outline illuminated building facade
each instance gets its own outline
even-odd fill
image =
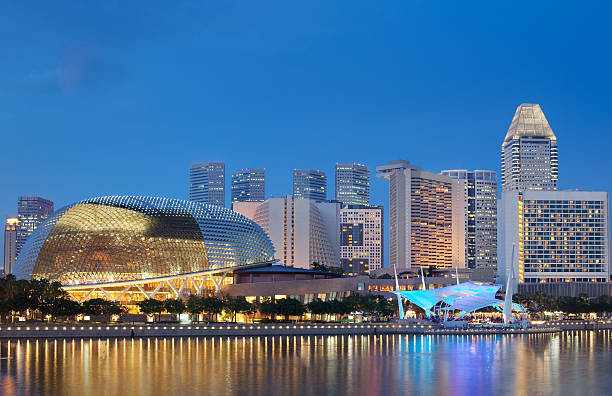
[[[380,206],[372,207],[361,205],[344,205],[340,210],[340,227],[341,231],[340,240],[340,261],[345,274],[350,275],[367,274],[383,267],[383,208]]]
[[[502,165],[502,191],[517,190],[521,191],[532,190],[556,190],[558,181],[558,158],[557,139],[544,114],[538,104],[521,104],[517,109],[502,145],[501,161]]]
[[[28,237],[32,234],[39,224],[53,214],[54,210],[54,205],[52,201],[36,196],[22,196],[18,198],[18,221],[16,247],[17,256],[19,256],[20,252]]]
[[[609,209],[608,192],[570,191],[517,191],[504,194],[501,204],[504,212],[500,229],[501,244],[498,272],[500,279],[505,283],[511,269],[506,263],[513,263],[514,278],[519,283],[578,282],[607,282],[609,278]],[[512,259],[512,246],[515,242],[514,263]]]
[[[370,195],[369,169],[366,165],[356,164],[336,164],[335,171],[335,199],[340,202],[347,205],[369,205]]]
[[[389,228],[390,240],[389,259],[390,265],[400,268],[425,267],[434,266],[440,268],[465,267],[465,229],[464,190],[463,183],[447,176],[426,172],[404,160],[399,160],[377,167],[378,177],[389,180]]]
[[[339,266],[340,236],[340,204],[335,202],[318,202],[308,199],[296,199],[290,195],[282,198],[271,198],[260,204],[252,203],[244,203],[235,205],[234,210],[252,218],[267,233],[275,248],[275,258],[285,265],[308,269],[315,262],[328,266]]]
[[[225,164],[221,162],[204,162],[191,165],[190,170],[190,181],[189,200],[206,204],[225,206]]]
[[[232,172],[231,189],[231,198],[232,202],[263,202],[265,199],[265,169],[243,169]]]
[[[473,268],[489,267],[494,269],[497,265],[497,176],[495,171],[481,170],[470,171],[466,170],[443,170],[441,174],[464,182],[465,214],[466,267]]]
[[[324,172],[317,170],[301,170],[295,169],[293,176],[293,197],[296,199],[304,198],[313,200],[319,202],[327,200],[327,180]]]
[[[213,283],[212,275],[237,267],[273,261],[274,249],[269,239],[257,224],[237,213],[218,206],[165,198],[130,196],[108,196],[85,200],[61,209],[41,224],[28,240],[17,260],[14,270],[15,276],[20,279],[43,278],[60,281],[78,301],[98,296],[128,303],[161,295],[184,298],[189,293],[201,293],[206,283]]]
[[[18,218],[7,218],[5,226],[4,243],[4,274],[7,275],[12,273],[17,256],[16,248],[18,223],[19,223]]]

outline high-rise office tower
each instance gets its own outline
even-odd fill
[[[558,174],[558,158],[557,139],[541,109],[538,104],[521,104],[517,109],[502,145],[501,161],[502,165],[502,191],[516,190],[520,191],[535,190],[557,190]]]
[[[336,202],[319,202],[309,199],[301,198],[295,199],[291,195],[281,198],[271,198],[262,203],[248,202],[237,202],[232,209],[252,219],[267,233],[275,248],[275,258],[285,265],[303,268],[309,268],[314,262],[328,266],[339,266],[340,236],[340,204]]]
[[[512,262],[514,277],[514,288],[519,283],[578,282],[609,282],[610,271],[609,262],[610,255],[609,244],[609,200],[607,192],[578,191],[531,191],[508,191],[504,193],[500,206],[504,213],[500,226],[500,248],[498,274],[501,283],[505,284]]]
[[[7,218],[5,226],[4,243],[4,275],[11,274],[17,257],[16,245],[17,239],[18,218]]]
[[[484,267],[495,268],[497,264],[497,179],[495,171],[481,170],[470,171],[466,170],[443,170],[441,174],[464,182],[465,212],[466,266],[470,268],[480,268]]]
[[[295,169],[293,176],[293,196],[295,199],[304,198],[311,199],[318,202],[324,201],[328,198],[326,194],[327,188],[327,182],[325,173],[318,170],[301,170]]]
[[[198,202],[220,206],[225,206],[225,164],[222,162],[202,162],[190,166],[190,186],[189,197],[190,201]]]
[[[389,231],[390,237],[389,259],[390,265],[400,268],[423,267],[433,266],[443,268],[456,267],[465,268],[465,233],[464,190],[463,183],[447,176],[426,172],[407,161],[399,160],[376,168],[379,173],[377,176],[389,180]]]
[[[336,164],[335,173],[335,199],[347,205],[369,205],[370,186],[369,175],[369,170],[366,165],[356,164]]]
[[[341,265],[346,275],[350,275],[367,274],[382,267],[383,261],[383,210],[382,206],[377,206],[373,207],[362,205],[343,205],[340,211],[341,242],[340,247],[340,257]]]
[[[231,189],[231,198],[232,202],[263,202],[265,199],[265,169],[243,169],[232,172]]]
[[[42,221],[53,214],[54,208],[53,202],[37,196],[22,196],[18,198],[18,223],[16,241],[16,252],[18,256],[21,250],[28,237]]]

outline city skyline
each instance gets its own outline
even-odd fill
[[[611,386],[612,283],[610,239],[612,104],[610,2],[437,2],[425,1],[195,2],[41,1],[0,4],[0,123],[2,154],[0,208],[3,266],[0,270],[0,388],[13,395],[147,394],[165,396],[172,393],[349,395],[438,394],[607,394]]]
[[[57,209],[77,200],[110,194],[143,194],[187,199],[188,166],[203,161],[224,161],[227,170],[225,203],[230,202],[230,171],[249,167],[266,168],[266,197],[283,197],[292,191],[292,169],[320,169],[330,177],[330,199],[335,163],[362,163],[371,169],[392,159],[406,158],[433,173],[446,169],[491,169],[501,174],[498,152],[515,110],[522,103],[539,103],[560,142],[559,189],[612,191],[612,166],[605,151],[611,142],[608,87],[611,58],[599,49],[606,45],[603,13],[531,4],[529,16],[508,5],[492,5],[495,17],[482,18],[476,5],[451,5],[437,10],[403,4],[355,7],[344,4],[285,6],[275,10],[259,7],[223,12],[200,6],[170,14],[155,5],[145,17],[137,7],[118,8],[95,5],[85,8],[67,3],[61,9],[71,23],[58,24],[57,8],[44,6],[31,10],[17,4],[5,7],[7,37],[19,37],[19,42],[6,47],[8,61],[1,66],[3,95],[0,116],[5,149],[0,216],[16,216],[15,200],[21,195],[40,195],[55,201]],[[370,204],[388,206],[387,185],[371,177]],[[561,26],[588,14],[589,23],[570,33]],[[530,55],[528,66],[522,57],[508,57],[508,48],[521,48]],[[211,13],[220,19],[206,27],[195,21]],[[27,161],[23,161],[23,138],[28,136]],[[172,47],[171,56],[160,60],[158,56]],[[587,56],[566,58],[570,50]],[[134,22],[124,15],[141,15]],[[24,27],[38,25],[37,33]],[[600,169],[599,175],[586,169]],[[290,150],[270,150],[279,146]],[[431,29],[432,24],[446,29]]]
[[[231,194],[231,186],[232,188],[231,178],[226,178],[224,185],[226,200],[229,204],[225,205],[231,208],[231,203],[232,199]],[[280,198],[290,194],[294,188],[293,183],[294,185],[295,174],[296,170],[292,170],[293,175],[288,177],[288,181],[291,185],[289,190],[281,194],[280,193]],[[265,183],[265,199],[277,197],[272,193],[267,192],[269,184],[272,184],[266,174],[264,185]],[[380,202],[373,203],[373,205],[379,205],[384,207],[388,207],[389,201],[387,196],[383,196]],[[230,174],[238,173],[249,169],[232,169],[230,165],[226,171]],[[372,181],[377,179],[371,174],[369,177],[370,184],[378,185],[378,189],[380,190],[380,181],[372,183]],[[328,165],[332,166],[333,171],[335,172],[338,165],[337,161],[334,166],[331,160]],[[502,186],[501,180],[498,179],[498,193],[501,194]],[[389,220],[387,212],[385,215],[385,227],[389,226]],[[385,257],[385,261],[382,266],[388,266],[389,264],[388,257]],[[190,164],[190,168],[202,164],[200,163]],[[592,189],[578,189],[582,191],[595,191]],[[517,113],[521,107],[526,104],[520,104],[517,109]],[[448,164],[448,161],[443,163],[441,160],[440,165]],[[57,205],[56,209],[60,208],[64,205]],[[8,213],[5,217],[8,218],[12,216]],[[327,199],[333,199],[333,196],[328,196]],[[224,161],[219,164],[225,165],[226,161]],[[356,161],[346,161],[356,163],[361,161]],[[501,173],[502,169],[494,171]],[[433,168],[432,172],[437,172],[437,170]],[[265,169],[265,173],[267,174],[270,172]],[[441,167],[440,171],[443,171],[444,166]],[[322,171],[316,171],[324,174],[326,173]],[[512,129],[512,121],[509,128]],[[256,171],[264,171],[264,169],[260,169]],[[203,162],[206,163],[217,163],[213,162]],[[379,190],[379,200],[381,194]],[[281,184],[277,182],[273,184]],[[388,234],[384,237],[388,238]],[[369,168],[369,165],[364,165]],[[535,105],[539,108],[539,105]]]

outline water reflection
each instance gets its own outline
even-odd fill
[[[369,395],[432,394],[440,395],[509,394],[606,394],[612,387],[612,351],[610,331],[594,332],[570,332],[552,335],[495,336],[333,336],[304,337],[300,336],[279,337],[119,339],[85,340],[32,340],[4,341],[0,343],[0,395],[135,395],[208,394],[218,395],[277,394],[331,394]]]

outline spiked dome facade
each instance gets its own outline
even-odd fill
[[[95,290],[87,286],[98,285],[102,295],[117,300],[113,285],[139,285],[138,289],[148,298],[167,288],[177,297],[183,297],[178,289],[201,292],[206,282],[215,286],[214,274],[226,274],[228,269],[273,261],[274,249],[268,237],[257,224],[243,216],[228,209],[217,206],[172,199],[135,196],[109,196],[85,200],[61,209],[39,226],[26,243],[16,263],[14,273],[19,278],[46,278],[61,282],[67,290]],[[166,279],[161,285],[159,279]]]

